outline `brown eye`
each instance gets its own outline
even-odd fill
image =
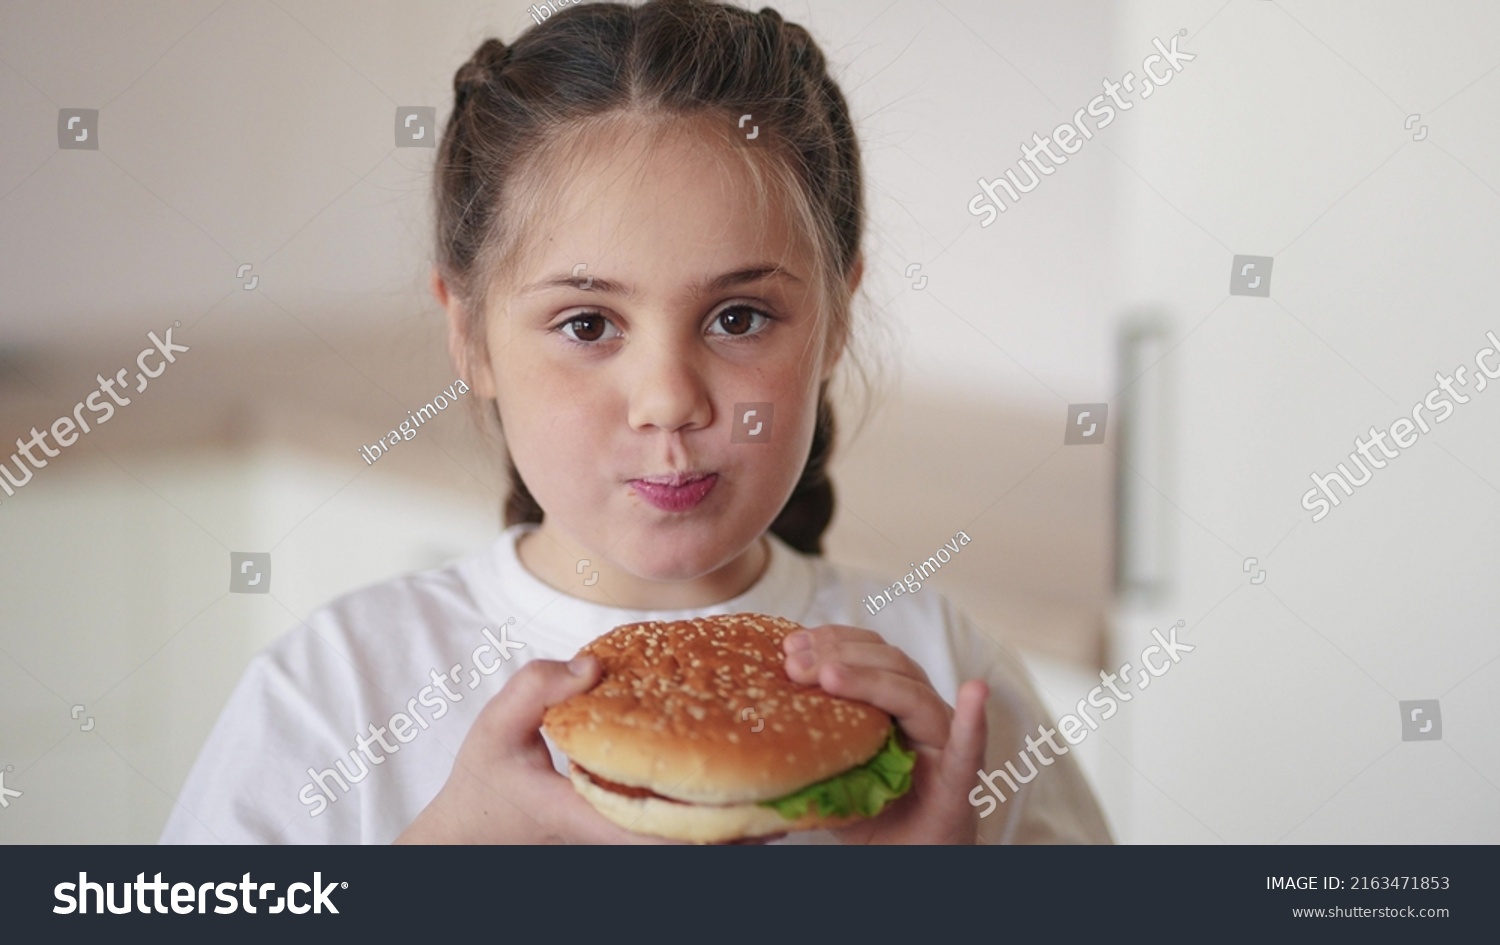
[[[743,336],[751,333],[755,326],[754,319],[758,316],[765,320],[765,315],[747,306],[733,306],[722,311],[716,318],[717,324],[723,329],[723,333],[733,336]]]
[[[589,313],[572,317],[558,327],[569,339],[578,343],[589,343],[601,340],[610,326],[607,320],[602,315],[595,313]]]

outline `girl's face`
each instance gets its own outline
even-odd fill
[[[492,294],[487,337],[490,377],[478,377],[480,394],[497,397],[508,448],[525,482],[546,515],[527,566],[572,594],[639,608],[714,602],[748,587],[763,561],[755,545],[785,503],[803,470],[813,435],[818,386],[832,371],[843,346],[829,343],[809,249],[776,198],[758,210],[751,177],[721,142],[680,125],[663,137],[598,135],[539,229],[526,235],[534,249]],[[592,591],[575,572],[582,557],[602,576]],[[664,587],[658,582],[693,582],[710,596],[697,601],[685,586]]]

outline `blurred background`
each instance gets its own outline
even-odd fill
[[[1500,11],[1484,3],[940,2],[778,4],[823,44],[854,110],[864,149],[870,215],[861,343],[880,380],[869,422],[841,443],[833,475],[840,499],[827,556],[896,578],[963,529],[973,541],[929,582],[1025,658],[1050,709],[1062,714],[1171,625],[1195,649],[1075,748],[1121,842],[1500,842],[1500,736],[1492,694],[1500,687],[1500,390],[1473,396],[1317,523],[1300,499],[1372,427],[1385,429],[1500,332],[1491,290],[1500,233]],[[2,842],[154,842],[208,730],[251,655],[334,595],[477,550],[499,532],[503,482],[497,452],[461,411],[448,411],[371,466],[357,452],[453,381],[437,305],[427,293],[430,147],[395,147],[393,116],[409,105],[451,110],[451,75],[487,35],[511,41],[534,21],[526,3],[240,0],[117,4],[7,1],[0,24],[0,444],[48,426],[114,372],[128,367],[131,403],[0,500],[0,765]],[[968,206],[1038,132],[1044,137],[1174,37],[1191,62],[1103,129],[986,227]],[[270,553],[269,594],[229,593],[229,558],[235,552]],[[135,356],[169,328],[187,351],[137,394]],[[1399,703],[1415,699],[1441,724],[1418,734]],[[864,401],[853,385],[840,397],[846,434]],[[1254,289],[1234,259],[1271,258]]]

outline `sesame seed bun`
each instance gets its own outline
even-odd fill
[[[703,842],[831,826],[833,821],[815,816],[794,822],[755,803],[781,797],[865,763],[882,749],[894,721],[885,711],[793,682],[783,670],[782,639],[802,626],[781,617],[743,613],[669,622],[634,623],[618,627],[583,647],[579,654],[593,654],[603,665],[601,680],[591,689],[546,710],[542,730],[573,762],[571,776],[579,792],[612,820],[635,831]]]

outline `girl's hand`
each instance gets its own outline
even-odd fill
[[[868,703],[889,712],[899,724],[908,746],[918,754],[911,791],[871,820],[833,831],[845,843],[971,844],[977,841],[978,816],[966,795],[983,763],[987,731],[984,709],[989,690],[983,681],[972,680],[959,687],[956,712],[936,693],[921,666],[873,631],[842,625],[824,625],[788,635],[784,643],[787,674],[796,682],[818,685],[831,694]]]
[[[597,659],[581,656],[569,663],[535,659],[520,669],[484,707],[463,742],[447,781],[436,797],[395,841],[404,843],[666,843],[657,838],[630,833],[607,820],[575,791],[570,781],[556,772],[539,729],[545,709],[593,686],[601,672]]]

